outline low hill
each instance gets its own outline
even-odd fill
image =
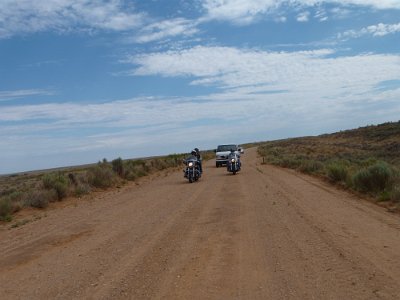
[[[261,144],[258,149],[265,162],[321,176],[352,190],[369,194],[378,200],[385,201],[400,202],[400,121],[362,127],[355,129],[317,136],[295,138],[266,142]]]

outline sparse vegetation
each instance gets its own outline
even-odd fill
[[[112,167],[113,171],[119,175],[120,177],[124,177],[124,164],[122,158],[118,158],[112,161]]]
[[[50,190],[39,190],[33,191],[27,196],[26,201],[27,206],[29,206],[37,208],[46,208],[49,204],[49,203],[54,201],[59,198],[58,197],[56,190],[52,189],[48,189]]]
[[[129,160],[125,162],[124,163],[124,177],[126,180],[133,181],[138,178],[147,175],[149,171],[149,167],[144,160]]]
[[[88,170],[88,180],[91,185],[97,188],[108,188],[114,185],[116,181],[117,180],[116,175],[113,171],[111,165],[110,165],[106,162],[102,161],[104,162],[99,162],[96,166],[92,167]]]
[[[176,167],[181,165],[185,154],[175,154],[167,156],[146,159],[124,160],[120,157],[109,162],[104,158],[95,165],[84,167],[67,168],[54,171],[33,172],[22,174],[15,174],[7,176],[0,176],[0,221],[11,221],[13,213],[25,207],[32,207],[42,209],[47,207],[51,202],[60,201],[69,196],[76,197],[81,197],[88,194],[97,189],[107,189],[113,187],[119,187],[128,181],[133,181],[157,171]],[[202,153],[205,160],[213,158],[214,154],[212,151],[206,151]]]
[[[359,190],[365,192],[382,192],[390,188],[391,181],[393,177],[392,176],[392,172],[390,168],[387,163],[383,162],[378,162],[373,165],[359,170],[354,174],[353,179],[354,187]]]
[[[2,198],[4,199],[0,199],[0,221],[4,221],[8,222],[12,220],[12,218],[11,216],[13,211],[12,210],[12,205],[11,201],[7,198]]]
[[[85,195],[90,193],[92,189],[91,188],[89,184],[85,183],[80,183],[76,186],[75,191],[75,196],[77,197],[81,197]]]
[[[391,201],[395,203],[400,203],[400,122],[396,122],[372,126],[331,134],[327,134],[316,137],[310,137],[296,138],[267,142],[259,144],[258,151],[264,162],[287,168],[296,169],[303,172],[323,177],[333,182],[352,190],[368,194],[379,201]]]
[[[332,162],[326,166],[326,173],[329,179],[333,181],[334,182],[340,182],[344,183],[348,182],[349,174],[349,165],[344,162]]]
[[[45,189],[50,190],[54,190],[56,193],[56,199],[61,200],[67,196],[68,188],[69,183],[67,178],[63,173],[59,172],[57,173],[53,173],[45,174],[42,179],[43,185]],[[50,203],[52,200],[54,199],[50,199]]]
[[[390,196],[391,196],[391,200],[394,202],[399,203],[400,201],[400,184],[398,183],[393,187],[392,192]]]
[[[302,162],[298,168],[301,172],[308,173],[317,173],[322,172],[323,168],[324,170],[324,166],[321,162],[312,160],[304,160],[306,161],[302,161]]]

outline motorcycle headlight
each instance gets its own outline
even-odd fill
[[[193,162],[189,162],[188,165],[189,167],[193,167]]]
[[[234,163],[235,161],[234,157],[233,159],[232,157],[231,162]]]

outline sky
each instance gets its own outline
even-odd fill
[[[0,174],[93,163],[103,159],[132,158],[188,152],[193,148],[212,149],[223,143],[243,143],[322,134],[400,119],[400,0],[103,0],[0,0]]]

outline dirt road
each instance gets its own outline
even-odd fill
[[[205,176],[198,182],[189,184],[178,171],[146,179],[140,183],[62,208],[46,211],[47,216],[12,230],[0,229],[0,299],[7,299],[400,299],[400,217],[313,178],[288,170],[262,165],[254,149],[248,149],[243,157],[243,170],[235,176],[228,174],[224,168],[215,168],[213,161],[205,164]]]

